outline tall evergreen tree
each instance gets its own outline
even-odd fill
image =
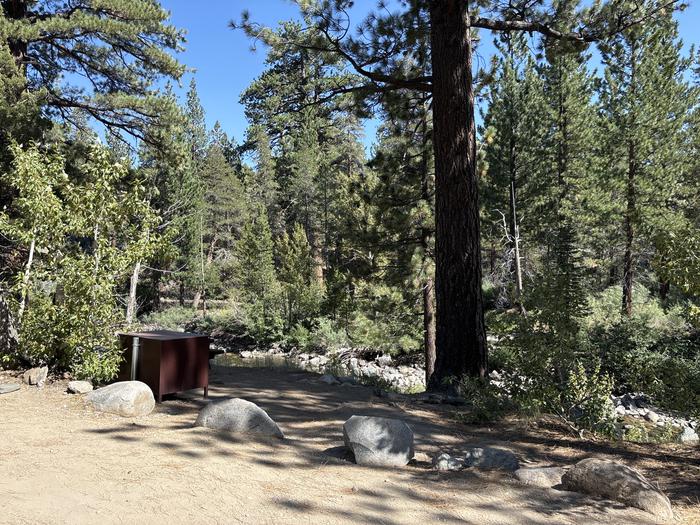
[[[693,104],[691,93],[684,77],[690,62],[681,56],[681,45],[677,36],[677,25],[670,12],[648,27],[631,27],[601,45],[605,74],[601,89],[601,99],[607,126],[608,175],[617,182],[616,196],[623,240],[622,283],[622,314],[628,317],[633,313],[633,289],[640,262],[640,256],[648,260],[648,255],[641,253],[640,244],[641,238],[649,239],[660,231],[667,231],[677,219],[678,184],[684,171],[683,132],[689,110]]]

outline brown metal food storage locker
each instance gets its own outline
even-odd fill
[[[120,334],[121,345],[124,351],[124,359],[120,366],[118,380],[123,381],[134,379],[144,382],[151,388],[158,402],[162,401],[162,395],[200,388],[204,388],[204,397],[208,396],[208,383],[209,337],[204,335],[163,330]],[[133,378],[132,357],[134,337],[138,337],[137,364]]]

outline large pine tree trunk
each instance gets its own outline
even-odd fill
[[[444,379],[466,375],[485,376],[487,367],[487,357],[481,284],[481,264],[474,114],[474,103],[472,81],[472,48],[468,14],[468,3],[463,0],[433,0],[430,7],[433,92],[433,113],[436,180],[436,276],[435,280],[436,302],[436,364],[429,388],[434,390],[444,388]]]
[[[634,257],[633,253],[634,237],[634,218],[636,211],[635,177],[637,164],[634,144],[631,140],[628,148],[629,152],[627,180],[627,200],[624,220],[625,222],[625,235],[626,239],[623,263],[623,279],[622,288],[623,292],[622,303],[622,312],[624,316],[631,317],[633,309],[632,303],[633,295],[634,269]]]
[[[424,335],[425,365],[426,385],[428,385],[434,373],[436,357],[436,345],[435,305],[434,282],[432,278],[428,276],[423,283],[423,313]]]

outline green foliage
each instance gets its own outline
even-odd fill
[[[300,324],[310,325],[311,321],[318,316],[323,298],[323,289],[315,274],[315,265],[306,234],[300,224],[295,224],[291,236],[285,232],[277,244],[277,250],[279,261],[279,270],[278,274],[284,298],[285,322],[287,329]]]
[[[651,396],[655,403],[662,407],[696,413],[700,410],[700,339],[694,329],[684,320],[678,307],[664,311],[657,300],[652,297],[639,285],[635,290],[635,312],[632,318],[620,319],[617,306],[618,289],[606,290],[594,300],[590,319],[591,343],[600,357],[603,368],[614,378],[616,389],[623,392],[643,392]]]
[[[468,424],[477,424],[494,421],[503,417],[507,411],[512,405],[506,396],[504,390],[497,387],[486,379],[465,376],[459,380],[455,386],[462,397],[466,399],[470,406],[470,411],[458,414],[458,419]]]
[[[36,97],[47,115],[63,117],[71,121],[71,108],[85,109],[94,118],[114,131],[127,130],[137,136],[145,136],[144,123],[167,118],[168,101],[153,91],[153,83],[162,76],[179,78],[184,70],[170,52],[181,50],[184,39],[183,33],[167,23],[169,13],[153,0],[102,0],[98,2],[55,2],[48,0],[39,0],[31,2],[4,2],[0,14],[0,34],[2,38],[0,65],[10,52],[18,67],[15,73],[18,83]],[[22,89],[16,89],[7,100],[13,105]],[[75,83],[76,76],[65,72],[73,72],[90,80],[84,83]],[[14,119],[27,114],[20,109]]]
[[[116,374],[119,358],[115,332],[121,321],[121,312],[116,300],[118,289],[136,261],[149,257],[153,252],[158,239],[153,230],[157,220],[145,196],[145,190],[138,180],[133,179],[125,166],[113,162],[110,152],[101,146],[94,145],[89,148],[87,157],[79,167],[79,175],[75,181],[69,180],[64,171],[64,158],[46,154],[34,146],[24,150],[16,145],[13,149],[15,169],[8,174],[8,182],[17,193],[11,217],[4,213],[0,216],[0,231],[19,245],[31,244],[27,261],[15,288],[19,295],[20,344],[23,357],[33,364],[46,364],[59,370],[70,370],[78,377],[106,381]],[[41,222],[34,219],[38,208],[44,213]],[[42,203],[32,203],[38,196]]]
[[[251,219],[244,227],[240,239],[236,246],[236,258],[238,286],[249,332],[254,339],[262,341],[279,338],[283,326],[282,291],[277,277],[273,260],[273,243],[266,213],[262,208],[258,209]]]

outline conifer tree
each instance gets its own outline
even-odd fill
[[[4,65],[9,57],[14,63],[21,88],[13,90],[11,104],[20,101],[24,92],[35,94],[46,116],[58,116],[65,121],[73,123],[73,109],[80,109],[110,129],[123,131],[148,140],[144,131],[147,124],[167,116],[172,107],[168,100],[152,93],[153,84],[161,77],[180,78],[183,68],[170,53],[181,49],[184,38],[181,31],[167,23],[168,13],[154,0],[108,1],[73,0],[69,2],[56,2],[49,0],[1,0],[0,7],[0,60]],[[70,81],[73,76],[81,76],[88,80],[87,87]]]
[[[262,340],[279,336],[283,325],[280,285],[276,274],[273,257],[274,246],[265,208],[258,206],[252,209],[250,220],[244,225],[240,240],[235,244],[236,266],[236,282],[247,318],[250,332],[255,339]]]
[[[690,62],[681,56],[681,44],[678,39],[676,23],[670,12],[648,27],[635,26],[621,32],[601,46],[605,71],[601,92],[601,99],[607,126],[607,174],[618,184],[615,193],[624,253],[622,263],[622,315],[630,318],[633,312],[633,289],[640,262],[640,241],[669,230],[679,217],[677,202],[683,197],[678,192],[680,178],[684,171],[683,131],[693,100],[684,76]]]
[[[526,1],[506,4],[495,2],[472,5],[462,0],[410,0],[400,5],[404,10],[394,13],[387,9],[368,16],[357,34],[351,31],[348,13],[353,0],[337,0],[325,2],[298,2],[309,28],[286,39],[283,43],[291,50],[315,50],[324,55],[338,58],[357,75],[325,85],[318,95],[322,101],[348,93],[356,93],[358,105],[365,108],[390,91],[403,90],[423,91],[432,94],[434,156],[436,169],[436,254],[437,358],[431,388],[443,388],[448,377],[465,375],[484,376],[488,368],[481,282],[481,255],[473,76],[473,31],[478,28],[509,32],[529,31],[539,33],[550,39],[565,40],[577,45],[583,45],[647,20],[676,3],[650,4],[630,10],[619,7],[615,2],[595,4],[592,8],[578,9],[576,31],[566,31],[557,27],[558,3],[535,3]],[[410,56],[428,34],[430,42],[430,63],[422,70],[405,70],[403,57]],[[240,24],[252,38],[262,39],[272,46],[282,41],[273,30],[253,24],[245,14]]]
[[[298,323],[304,323],[309,324],[319,313],[323,296],[323,289],[319,284],[314,273],[315,267],[311,248],[308,242],[304,228],[297,223],[293,229],[291,235],[285,232],[276,245],[279,259],[279,280],[281,284],[284,297],[285,317],[285,327],[288,331]]]

